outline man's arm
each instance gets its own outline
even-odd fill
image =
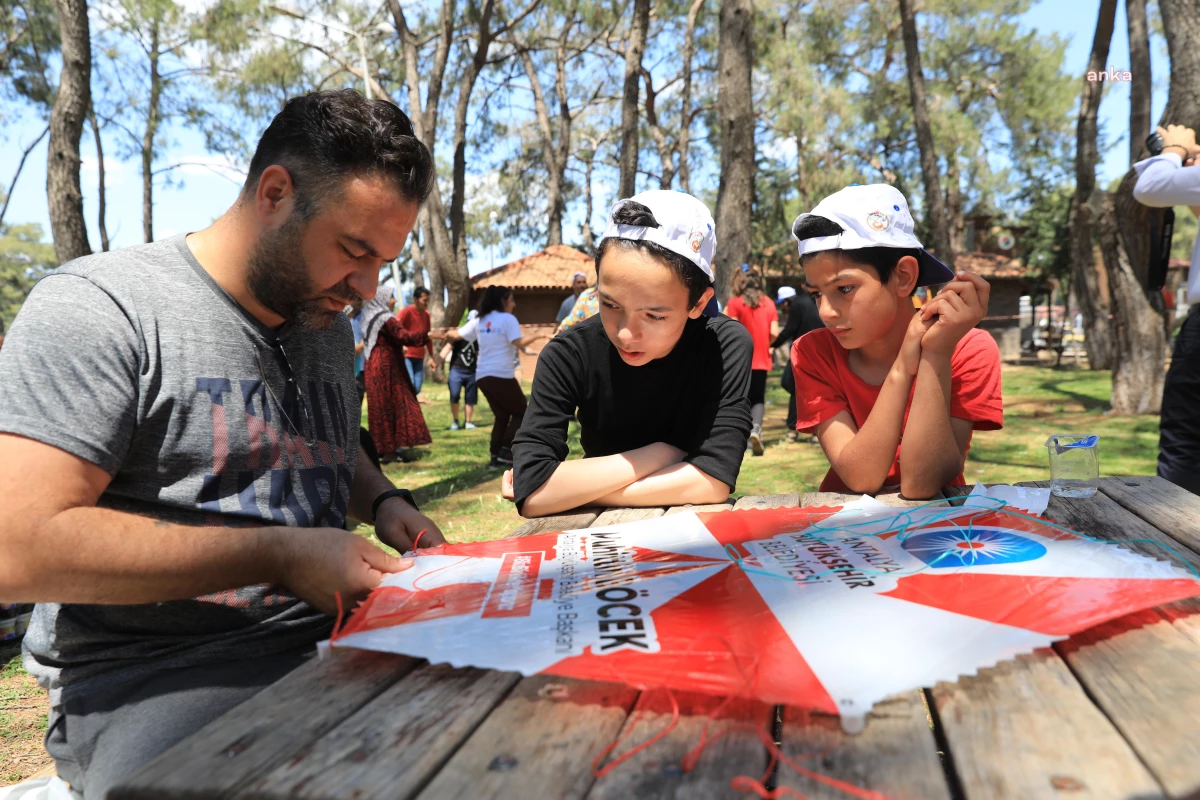
[[[0,602],[47,602],[105,604],[136,604],[178,600],[259,583],[280,583],[326,613],[336,609],[335,592],[350,600],[378,585],[384,573],[402,570],[412,563],[390,556],[361,537],[337,529],[270,526],[247,528],[185,526],[94,506],[112,478],[102,468],[60,449],[22,436],[0,433],[0,495],[6,498],[6,519],[0,530]]]
[[[371,509],[376,497],[397,487],[367,459],[360,458],[356,467],[355,476],[350,488],[349,513],[351,518],[369,524],[374,524],[377,535],[381,541],[402,553],[411,550],[419,535],[421,547],[445,544],[445,539],[439,527],[430,519],[398,496],[386,499],[379,506],[376,517],[372,518]]]

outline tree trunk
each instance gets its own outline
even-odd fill
[[[465,152],[469,105],[475,83],[486,61],[493,36],[490,24],[494,8],[494,0],[485,0],[481,10],[474,38],[476,45],[473,55],[459,81],[459,91],[455,114],[455,123],[453,141],[452,192],[450,210],[450,235],[458,268],[467,275],[467,245],[464,233],[465,223]]]
[[[90,104],[91,53],[86,0],[54,0],[60,32],[62,69],[59,88],[51,114],[49,144],[47,158],[47,190],[49,215],[56,256],[60,264],[91,253],[83,211],[83,201],[80,183],[81,160],[79,147],[83,126]]]
[[[105,163],[100,130],[94,111],[89,110],[89,119],[94,137],[97,155],[98,179],[98,213],[97,217],[98,229],[101,238],[102,250],[106,253],[111,247],[106,225],[106,188]]]
[[[432,156],[435,152],[437,121],[445,71],[452,42],[457,0],[443,0],[438,25],[439,33],[432,69],[421,70],[416,36],[409,28],[399,0],[388,0],[388,5],[403,51],[410,115],[417,136],[426,146]],[[441,326],[444,320],[458,321],[466,307],[469,289],[468,277],[465,269],[460,270],[453,243],[444,222],[448,218],[436,180],[423,209],[419,221],[424,247],[423,258],[429,277],[431,322],[435,326]],[[427,74],[427,88],[425,106],[422,110],[420,77]]]
[[[1163,317],[1164,307],[1161,292],[1145,292],[1120,241],[1115,195],[1105,192],[1101,201],[1102,214],[1098,226],[1101,249],[1108,278],[1113,318],[1112,388],[1111,409],[1115,414],[1156,414],[1160,412],[1165,375],[1164,368],[1167,346]]]
[[[1069,213],[1070,261],[1085,328],[1085,344],[1090,369],[1108,369],[1112,363],[1109,309],[1102,303],[1093,249],[1096,205],[1093,195],[1095,188],[1095,166],[1098,158],[1097,143],[1097,121],[1103,83],[1084,79],[1077,129],[1076,160],[1076,189]],[[1114,25],[1117,0],[1101,0],[1096,28],[1087,71],[1101,71],[1105,69]]]
[[[921,66],[917,28],[911,0],[899,0],[902,34],[904,43],[913,117],[919,150],[925,193],[927,219],[931,233],[931,248],[939,259],[952,269],[954,268],[954,253],[951,243],[940,184],[936,152],[933,139],[925,92],[924,78]]]
[[[595,255],[595,243],[591,225],[593,210],[592,183],[593,167],[596,151],[594,144],[585,161],[585,184],[584,188],[585,206],[585,216],[582,228],[585,249],[589,255]]]
[[[960,181],[960,170],[957,158],[952,150],[947,158],[945,210],[948,226],[948,233],[951,253],[962,253],[964,246],[964,213]],[[974,249],[981,249],[977,242]]]
[[[619,198],[627,198],[636,193],[636,179],[638,160],[639,88],[642,69],[642,62],[649,24],[650,0],[633,0],[633,11],[625,59],[625,72],[621,113],[621,141],[619,161],[620,167],[618,194]]]
[[[681,128],[679,136],[679,165],[678,170],[682,192],[691,194],[690,171],[688,163],[690,142],[690,128],[692,120],[692,64],[695,48],[695,30],[699,14],[705,0],[694,0],[689,9],[685,34],[683,56],[683,82],[681,94]]]
[[[714,261],[716,293],[723,305],[728,300],[732,273],[751,260],[751,217],[754,195],[755,148],[754,144],[755,124],[751,78],[753,66],[753,26],[755,9],[753,0],[722,0],[719,14],[717,115],[719,127],[721,167],[716,210],[717,251]]]
[[[154,242],[153,229],[153,164],[155,148],[155,140],[159,123],[159,112],[161,99],[162,81],[159,71],[159,50],[160,22],[156,19],[151,23],[149,59],[149,94],[146,123],[141,146],[143,197],[143,226],[144,242]]]
[[[1129,145],[1131,163],[1137,160],[1144,147],[1144,139],[1150,132],[1151,99],[1152,95],[1150,46],[1147,22],[1146,0],[1126,0],[1127,21],[1130,56],[1130,70],[1132,74]]]
[[[1131,169],[1120,184],[1110,211],[1118,233],[1116,251],[1123,258],[1105,259],[1113,305],[1116,340],[1113,363],[1113,410],[1118,413],[1158,413],[1161,407],[1166,345],[1162,293],[1145,289],[1149,264],[1151,225],[1150,210],[1132,199],[1136,176]],[[1170,57],[1170,79],[1168,99],[1160,124],[1182,124],[1192,128],[1200,127],[1200,17],[1196,13],[1194,0],[1160,0],[1159,4]]]
[[[565,171],[570,151],[571,123],[571,112],[566,82],[566,40],[570,26],[564,28],[555,51],[555,95],[559,105],[557,124],[559,138],[556,144],[550,119],[548,106],[535,63],[528,49],[524,47],[519,48],[519,53],[534,99],[534,108],[548,175],[547,198],[548,213],[547,246],[562,244],[562,224],[565,211],[564,190]]]

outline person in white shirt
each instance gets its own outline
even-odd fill
[[[476,385],[486,398],[494,416],[490,442],[490,468],[512,467],[512,442],[522,422],[527,405],[526,397],[515,375],[514,360],[518,357],[517,349],[550,337],[549,331],[523,336],[517,319],[512,313],[516,305],[512,289],[502,286],[491,286],[486,288],[480,302],[477,316],[458,329],[447,331],[447,340],[454,341],[459,339],[478,343],[479,349],[476,371]]]
[[[1159,454],[1156,474],[1194,493],[1200,494],[1200,415],[1195,412],[1200,397],[1200,310],[1200,304],[1193,304],[1177,335],[1171,365],[1167,374],[1161,408]],[[1152,207],[1188,206],[1200,216],[1200,166],[1195,163],[1200,150],[1193,130],[1181,125],[1170,125],[1165,129],[1157,128],[1165,143],[1161,154],[1137,163],[1133,167],[1138,175],[1133,197],[1144,205]],[[1200,238],[1196,238],[1187,283],[1187,298],[1200,297]]]

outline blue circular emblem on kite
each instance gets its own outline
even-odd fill
[[[1002,529],[973,527],[973,529],[947,529],[911,536],[901,544],[904,549],[933,568],[956,568],[1017,563],[1035,560],[1045,555],[1047,551],[1042,544]]]

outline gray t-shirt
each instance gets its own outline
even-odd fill
[[[40,280],[24,303],[0,352],[0,429],[58,447],[103,468],[113,476],[98,505],[192,526],[343,526],[359,448],[351,323],[342,315],[328,331],[316,331],[287,323],[275,331],[263,325],[225,293],[192,256],[182,235],[167,240],[78,259]],[[38,604],[25,643],[25,666],[51,691],[51,702],[138,678],[149,671],[281,653],[315,642],[329,634],[331,621],[280,586],[257,585],[188,600],[142,605]]]

